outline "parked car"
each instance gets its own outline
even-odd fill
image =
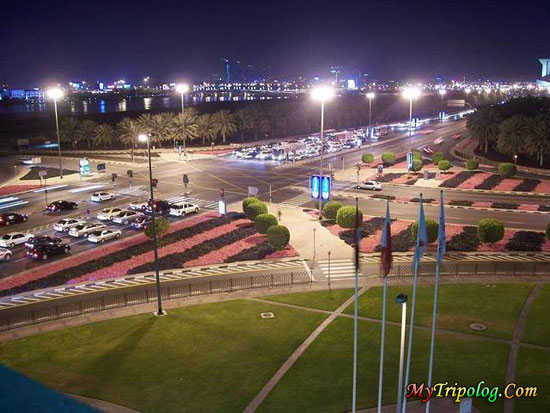
[[[433,154],[434,152],[432,148],[431,150],[431,148],[427,146],[423,148],[423,151],[428,154]]]
[[[141,212],[133,211],[123,211],[113,217],[112,222],[118,224],[122,224],[126,225],[132,222],[137,218],[143,214]]]
[[[28,215],[24,214],[14,213],[2,213],[4,214],[0,214],[0,226],[7,226],[12,225],[18,223],[24,222],[28,220]]]
[[[455,140],[460,138],[461,136],[461,134],[456,134],[452,136],[452,139]]]
[[[34,248],[27,251],[27,256],[33,259],[38,260],[44,260],[48,259],[48,257],[61,254],[66,254],[70,252],[71,247],[67,244],[63,244],[45,244]]]
[[[0,260],[5,261],[10,261],[12,256],[12,254],[11,250],[4,248],[0,248]]]
[[[155,214],[162,215],[169,213],[169,212],[171,205],[169,202],[162,200],[155,200],[152,204],[149,200],[146,210],[145,208],[145,213],[149,214],[153,214],[152,213],[154,207]]]
[[[139,211],[143,211],[147,208],[148,204],[148,201],[135,201],[130,203],[128,209],[133,210]]]
[[[97,215],[97,219],[104,221],[108,220],[112,220],[118,214],[123,211],[123,209],[118,207],[113,207],[109,208],[105,208],[100,212]]]
[[[103,229],[103,230],[95,231],[89,234],[88,239],[88,241],[96,243],[102,243],[108,240],[112,239],[116,239],[120,237],[121,235],[121,230]]]
[[[109,200],[115,199],[115,195],[111,193],[107,192],[97,192],[92,194],[90,198],[92,202],[103,202]]]
[[[62,242],[61,238],[46,236],[40,236],[38,237],[34,237],[30,238],[26,243],[25,241],[25,246],[30,249],[43,245],[48,244],[58,244]]]
[[[92,232],[106,228],[106,226],[100,223],[91,223],[87,224],[77,225],[69,230],[69,235],[75,237],[86,237]]]
[[[369,190],[378,191],[382,189],[382,185],[378,182],[370,180],[367,180],[357,185],[357,189],[362,189]]]
[[[179,202],[181,203],[176,203],[171,205],[169,212],[170,215],[175,216],[185,216],[186,214],[193,213],[197,213],[199,210],[199,206],[194,204],[183,202]]]
[[[28,233],[16,232],[12,232],[5,235],[0,238],[0,247],[8,247],[12,248],[17,245],[26,243],[33,235]]]
[[[60,201],[55,201],[49,204],[47,208],[48,211],[53,212],[65,211],[69,210],[73,210],[77,208],[78,204],[74,202],[70,201],[58,200]]]
[[[84,224],[87,222],[86,221],[82,219],[70,218],[64,218],[66,219],[62,219],[53,225],[53,229],[56,231],[61,232],[66,232],[70,230],[72,228],[78,225]]]
[[[141,216],[137,218],[132,222],[132,228],[136,230],[140,230],[145,229],[152,219],[150,216]]]

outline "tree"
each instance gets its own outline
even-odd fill
[[[266,214],[261,214],[256,217],[255,222],[255,227],[257,231],[261,234],[266,234],[270,227],[271,227],[278,224],[277,218],[273,215],[268,213]]]
[[[479,162],[476,158],[467,160],[466,165],[465,165],[468,170],[472,171],[477,169],[479,165]]]
[[[364,153],[362,156],[362,162],[365,163],[372,163],[374,160],[374,154],[372,153]]]
[[[446,171],[450,169],[451,167],[451,163],[447,160],[442,160],[438,162],[438,169],[442,171]]]
[[[393,165],[395,162],[395,153],[391,152],[386,152],[384,153],[383,153],[381,158],[383,163],[386,165]]]
[[[218,111],[213,114],[213,121],[215,129],[217,135],[221,135],[223,144],[224,142],[225,144],[227,136],[233,134],[237,129],[235,117],[229,110],[222,109]]]
[[[80,123],[77,118],[69,117],[63,117],[60,122],[60,138],[62,142],[66,142],[71,143],[73,149],[76,149],[76,144],[78,140],[77,135],[78,137],[78,131]]]
[[[159,113],[151,116],[149,122],[150,132],[152,140],[156,142],[159,146],[159,148],[162,148],[162,142],[167,140],[171,140],[171,134],[170,136],[171,126],[174,118],[174,114],[170,113]]]
[[[544,155],[550,153],[550,115],[539,115],[534,118],[528,119],[526,128],[527,138],[525,144],[525,148],[531,156],[535,153],[541,167],[544,162]]]
[[[94,133],[93,140],[94,145],[98,146],[107,147],[113,143],[114,138],[115,134],[114,130],[112,126],[108,124],[100,124],[96,126]]]
[[[139,127],[141,133],[147,134],[151,134],[152,132],[152,118],[151,114],[147,113],[144,113],[137,118],[137,123]]]
[[[323,215],[326,219],[334,221],[336,218],[338,210],[343,206],[339,203],[334,201],[330,201],[326,203],[325,203],[323,207]]]
[[[517,172],[517,168],[515,164],[509,163],[500,163],[499,166],[499,172],[501,176],[505,178],[509,178],[513,177],[516,173]]]
[[[356,206],[344,206],[339,208],[336,215],[336,221],[339,226],[343,228],[348,228],[350,229],[355,227]],[[361,210],[358,210],[359,220],[359,225],[363,224],[362,223],[363,217]]]
[[[198,111],[194,108],[189,108],[184,110],[183,114],[181,113],[174,117],[168,127],[168,133],[174,141],[174,147],[176,147],[176,140],[184,139],[187,141],[192,141],[198,137],[198,128],[197,124],[198,118]]]
[[[436,241],[438,237],[439,225],[437,221],[430,219],[426,219],[425,222],[428,241],[430,244]],[[410,228],[411,238],[413,242],[416,242],[418,231],[418,221],[415,221]]]
[[[132,162],[134,162],[134,151],[139,134],[142,133],[141,127],[139,123],[135,120],[128,118],[123,118],[116,126],[118,136],[121,142],[127,147],[129,146],[131,150],[131,154]]]
[[[500,124],[497,144],[497,148],[501,153],[516,156],[524,149],[527,129],[527,121],[525,117],[521,115],[516,115],[505,120]]]
[[[435,152],[434,154],[433,152],[432,159],[433,163],[437,165],[439,162],[445,159],[445,156],[443,152]]]
[[[170,223],[166,218],[162,217],[155,217],[155,229],[157,239],[161,239],[165,236],[169,229]],[[153,238],[153,226],[151,221],[146,227],[144,232],[147,237],[151,239]]]
[[[488,218],[490,219],[483,219],[478,222],[478,237],[481,242],[486,243],[495,243],[503,239],[504,235],[505,228],[503,223],[495,219]]]
[[[97,123],[91,120],[83,120],[79,125],[76,136],[78,141],[87,142],[89,148],[91,148],[91,145],[94,139]]]
[[[499,127],[501,120],[500,114],[493,108],[489,106],[481,106],[476,111],[469,115],[467,122],[467,127],[474,138],[478,140],[479,148],[484,148],[484,152],[487,153],[490,143],[496,141],[499,134]]]
[[[261,202],[258,198],[254,197],[246,197],[248,198],[244,198],[242,202],[242,209],[244,214],[248,216],[248,207],[252,204]]]
[[[417,159],[413,159],[412,166],[412,171],[417,172],[421,170],[423,166],[423,165],[422,161]]]
[[[240,133],[241,137],[241,141],[244,141],[244,136],[245,132],[253,129],[254,123],[253,115],[250,110],[248,106],[240,109],[235,112],[235,117],[238,129]]]
[[[202,143],[204,146],[207,139],[210,143],[214,138],[215,140],[216,132],[214,122],[211,114],[204,114],[197,117],[196,130],[197,138],[202,139]]]
[[[284,249],[289,243],[290,239],[290,233],[287,227],[282,225],[275,225],[270,227],[267,231],[267,237],[269,245],[278,250]]]

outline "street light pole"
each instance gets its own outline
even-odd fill
[[[412,151],[412,101],[413,103],[412,96],[411,96],[409,100],[410,105],[409,106],[409,137],[410,151]]]
[[[152,215],[152,233],[153,237],[154,257],[154,266],[156,281],[157,303],[158,307],[157,312],[158,317],[164,314],[162,307],[161,289],[160,282],[160,277],[158,267],[158,251],[156,231],[156,223],[154,199],[153,183],[152,170],[151,160],[150,141],[150,137],[147,135],[140,135],[139,139],[147,142],[148,164],[149,170],[150,192],[150,200]]]
[[[330,263],[331,251],[328,251],[328,285],[329,293],[331,290],[331,280],[330,267]]]
[[[183,151],[185,160],[187,161],[186,142],[186,137],[184,112],[184,97],[187,92],[188,92],[189,88],[190,87],[186,84],[178,84],[176,87],[176,91],[180,93],[181,95],[181,105],[182,127],[182,131]]]
[[[406,320],[407,296],[403,294],[399,294],[397,297],[397,302],[401,304],[402,308],[401,332],[400,349],[399,369],[398,382],[397,408],[396,412],[401,413],[402,402],[403,380],[404,355],[405,349]]]
[[[53,100],[54,104],[55,121],[56,127],[57,143],[58,149],[59,169],[59,173],[60,179],[63,179],[62,160],[61,156],[60,135],[58,113],[57,101],[63,96],[63,91],[59,88],[55,87],[47,90],[46,94],[49,98]]]

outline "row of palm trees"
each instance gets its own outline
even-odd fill
[[[545,157],[550,155],[550,111],[544,110],[534,116],[528,116],[521,114],[517,114],[504,119],[497,108],[489,106],[483,106],[469,116],[467,126],[473,137],[478,140],[480,149],[487,153],[491,147],[495,147],[501,153],[515,157],[521,154],[535,156],[540,165],[543,165]]]

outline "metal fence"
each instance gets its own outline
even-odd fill
[[[105,310],[155,302],[157,299],[155,283],[126,288],[101,291],[28,304],[0,310],[0,332],[33,324]],[[163,301],[219,293],[229,293],[235,291],[296,285],[311,284],[313,280],[305,270],[299,271],[260,274],[250,275],[240,275],[208,279],[203,278],[178,280],[162,284],[161,294]]]

